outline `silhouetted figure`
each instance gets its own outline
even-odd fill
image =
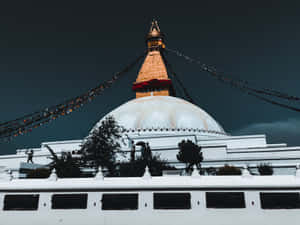
[[[33,150],[29,150],[31,151],[26,151],[27,157],[27,163],[33,163],[31,164],[35,163],[33,161],[33,157],[34,153]]]
[[[145,146],[144,155],[144,159],[147,159],[145,160],[150,161],[152,158],[152,154],[151,149],[148,142],[147,142]]]
[[[146,161],[147,162],[151,161],[152,157],[152,153],[150,148],[149,143],[146,143],[142,141],[139,142],[135,145],[141,146],[141,155],[142,159]]]
[[[130,143],[131,144],[130,149],[131,147],[130,160],[131,162],[135,161],[135,153],[136,149],[135,151],[135,145],[133,140],[131,140]]]

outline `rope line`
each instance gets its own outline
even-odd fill
[[[223,75],[221,75],[225,73],[219,72],[217,72],[216,68],[207,65],[201,62],[201,61],[188,56],[176,50],[166,48],[166,50],[180,57],[182,57],[188,61],[192,63],[195,63],[199,65],[202,70],[208,72],[213,76],[217,77],[219,79],[223,79],[224,81],[233,82],[237,82],[246,86],[253,91],[254,91],[260,94],[270,95],[271,96],[285,99],[295,101],[299,101],[300,97],[295,96],[284,93],[283,92],[268,88],[263,88],[261,89],[250,87],[248,81],[239,79],[237,80],[232,80],[234,79]]]
[[[226,76],[223,75],[219,72],[213,67],[210,67],[205,64],[202,63],[198,60],[192,58],[176,50],[171,50],[173,49],[166,48],[166,50],[178,56],[183,58],[188,61],[200,65],[201,70],[209,73],[210,75],[223,83],[227,83],[231,86],[245,92],[245,93],[263,101],[285,108],[289,109],[293,111],[300,112],[300,108],[295,107],[290,105],[278,102],[262,96],[260,95],[265,95],[273,97],[281,98],[287,100],[295,101],[299,101],[300,99],[299,97],[290,95],[273,89],[265,88],[262,89],[254,88],[250,86],[248,81],[242,80],[234,80],[233,78]]]
[[[145,51],[140,55],[133,61],[120,71],[113,75],[112,78],[104,82],[82,94],[74,98],[69,99],[60,104],[55,105],[33,113],[25,115],[16,119],[5,122],[0,124],[0,139],[9,139],[16,136],[25,134],[32,131],[32,129],[36,128],[46,123],[48,123],[62,116],[67,115],[75,111],[81,107],[88,102],[92,101],[95,97],[99,95],[106,89],[112,87],[113,83],[122,77],[126,73],[136,65],[141,59],[145,57],[146,52]]]
[[[187,89],[185,87],[183,83],[173,69],[173,68],[169,62],[167,60],[165,56],[162,51],[162,53],[161,54],[164,61],[167,67],[175,79],[175,80],[179,85],[182,89],[184,94],[188,100],[189,101],[194,104],[195,104],[194,100],[193,99],[190,94],[189,94]]]

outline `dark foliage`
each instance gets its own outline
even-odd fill
[[[139,142],[135,145],[138,145],[142,147],[141,150],[141,158],[146,161],[150,161],[152,158],[152,153],[151,149],[149,145],[149,143],[146,143],[142,141]]]
[[[38,178],[48,178],[51,172],[50,169],[46,168],[38,168],[40,169],[28,170],[20,171],[20,173],[22,173],[26,174],[26,178],[31,178],[29,179]]]
[[[226,163],[224,166],[224,167],[219,168],[216,174],[217,175],[241,175],[242,173],[240,169],[236,167],[227,165]]]
[[[52,169],[55,168],[56,170],[57,176],[61,178],[70,178],[79,177],[81,176],[81,172],[80,168],[82,164],[81,160],[76,158],[73,158],[70,152],[65,153],[64,151],[61,156],[56,158],[50,165],[51,170]]]
[[[139,157],[134,161],[127,162],[123,162],[119,164],[119,173],[118,175],[122,177],[138,177],[143,176],[146,166],[148,165],[150,172],[152,176],[161,176],[163,170],[170,170],[177,169],[174,167],[169,165],[167,161],[165,160],[160,159],[160,156],[156,155],[152,156],[150,160],[145,160],[144,158],[140,157]]]
[[[168,170],[177,169],[174,167],[169,165],[167,161],[160,159],[159,155],[152,156],[151,150],[149,144],[142,142],[136,145],[142,145],[142,156],[128,162],[116,163],[116,155],[120,148],[119,140],[121,137],[121,127],[119,127],[113,117],[107,117],[102,121],[101,126],[93,131],[82,146],[81,150],[82,154],[82,158],[73,158],[71,153],[64,153],[60,156],[57,156],[53,150],[48,146],[46,146],[52,155],[53,162],[49,165],[50,169],[55,168],[57,173],[58,177],[85,177],[92,174],[82,174],[80,168],[87,167],[96,169],[100,166],[107,172],[107,176],[118,176],[127,177],[142,176],[145,171],[145,167],[148,166],[152,176],[161,176],[163,170]],[[40,170],[38,171],[32,171],[30,175],[31,178],[36,177],[48,177],[51,170]]]
[[[100,127],[94,130],[89,136],[85,142],[82,146],[81,150],[83,154],[83,159],[88,167],[92,167],[96,169],[100,166],[107,169],[111,175],[115,173],[115,166],[116,154],[120,149],[120,145],[118,141],[121,137],[121,127],[117,123],[113,117],[109,116],[104,119],[101,123]]]
[[[72,157],[71,153],[67,152],[68,153],[62,152],[61,156],[57,156],[51,149],[52,158],[52,162],[50,164],[43,168],[33,169],[32,170],[28,169],[24,169],[20,170],[20,172],[26,174],[26,178],[48,178],[51,173],[52,169],[55,168],[56,170],[57,176],[61,178],[71,178],[80,177],[82,176],[80,168],[82,164],[81,160],[76,158]]]
[[[273,168],[268,164],[260,164],[258,167],[258,171],[260,175],[273,175]]]
[[[186,171],[189,172],[190,172],[193,166],[195,165],[199,168],[200,168],[200,164],[203,160],[203,156],[201,151],[201,147],[192,142],[193,141],[187,140],[188,141],[183,140],[178,144],[179,150],[177,157],[178,161],[179,161],[186,164]]]

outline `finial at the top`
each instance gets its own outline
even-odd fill
[[[153,32],[157,31],[155,32],[160,32],[160,30],[157,20],[153,19],[151,23],[151,27],[150,28],[149,33]]]
[[[164,35],[161,31],[159,26],[157,20],[154,19],[151,23],[150,29],[146,37],[147,46],[150,51],[153,50],[163,49],[165,48],[164,41]]]

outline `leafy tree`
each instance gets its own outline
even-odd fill
[[[273,175],[273,168],[268,164],[260,164],[258,167],[258,171],[260,175]]]
[[[52,156],[52,158],[51,156],[52,161],[48,166],[50,169],[49,173],[51,173],[52,169],[55,168],[58,177],[64,178],[79,177],[81,176],[81,172],[80,168],[84,165],[81,158],[73,158],[72,154],[69,152],[62,152],[60,157],[47,145],[44,146],[49,150],[49,151]]]
[[[224,176],[229,175],[229,176],[232,175],[241,175],[242,173],[240,169],[236,167],[227,165],[226,163],[224,166],[224,167],[219,168],[216,174],[217,175],[226,175]]]
[[[119,139],[121,138],[121,127],[116,122],[113,117],[107,117],[102,122],[99,128],[94,130],[87,138],[81,148],[82,158],[73,158],[71,153],[64,153],[60,156],[57,156],[49,146],[46,146],[52,155],[53,162],[49,165],[49,169],[31,172],[33,173],[29,177],[47,177],[51,174],[51,169],[55,168],[59,177],[78,177],[87,176],[82,174],[80,168],[88,167],[97,169],[100,166],[108,170],[108,176],[121,176],[125,177],[140,176],[144,175],[145,167],[148,166],[153,177],[161,175],[163,170],[177,169],[174,167],[169,165],[167,161],[161,159],[159,155],[152,155],[151,150],[148,143],[139,143],[143,148],[143,155],[129,162],[116,163],[116,159],[117,153],[120,149]]]
[[[112,174],[115,172],[115,168],[116,154],[120,149],[119,139],[121,138],[121,128],[112,116],[107,116],[101,123],[100,127],[93,130],[91,134],[87,138],[83,145],[82,144],[81,150],[83,154],[83,158],[87,166],[92,167],[96,169],[100,166],[108,169],[109,173]]]
[[[118,167],[119,167],[119,176],[124,177],[139,177],[143,175],[145,171],[146,166],[148,165],[150,172],[152,176],[161,176],[164,169],[165,170],[170,170],[177,169],[174,167],[169,165],[169,163],[165,160],[161,159],[159,155],[155,155],[150,158],[147,160],[142,157],[137,157],[136,160],[127,162],[121,162]]]
[[[183,140],[178,144],[179,150],[177,157],[178,161],[179,161],[186,164],[186,171],[189,172],[191,171],[194,165],[195,165],[199,168],[200,168],[200,164],[203,160],[203,155],[201,151],[201,147],[197,145],[190,140]]]

